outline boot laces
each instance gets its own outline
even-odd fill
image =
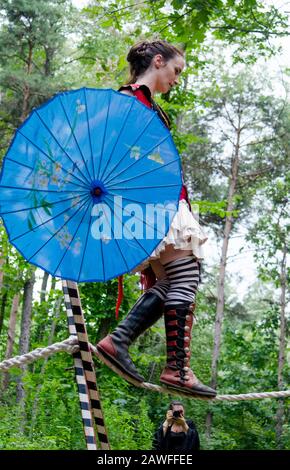
[[[176,312],[173,319],[177,319],[177,325],[174,331],[177,333],[176,337],[176,345],[167,349],[170,351],[174,351],[175,354],[167,361],[170,363],[175,361],[175,365],[169,364],[170,369],[177,371],[176,377],[179,377],[181,381],[187,381],[191,378],[186,374],[191,370],[188,366],[190,360],[187,354],[190,350],[187,346],[180,347],[178,344],[178,339],[184,343],[189,343],[191,337],[184,334],[190,332],[191,328],[185,323],[190,320],[192,315],[194,321],[194,317],[193,313],[185,316],[180,314]],[[172,321],[169,316],[169,322]],[[172,340],[175,337],[171,337]]]
[[[182,348],[176,345],[175,350],[177,349],[178,350],[174,356],[167,361],[170,363],[175,361],[175,365],[168,364],[170,368],[177,371],[178,372],[176,376],[176,377],[180,377],[181,381],[185,381],[189,380],[189,376],[187,374],[190,369],[188,366],[189,364],[189,358],[186,354],[184,348]]]

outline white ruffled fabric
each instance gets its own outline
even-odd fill
[[[160,258],[160,253],[164,251],[167,245],[173,245],[174,249],[188,250],[192,250],[193,254],[198,260],[202,260],[204,257],[203,249],[202,245],[206,242],[208,238],[195,218],[189,208],[186,200],[183,199],[179,201],[178,210],[173,219],[168,233],[151,254],[142,264],[135,268],[133,272],[141,271],[147,268],[151,260],[155,260]]]

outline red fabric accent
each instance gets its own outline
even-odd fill
[[[168,312],[167,310],[167,315],[170,316],[176,317],[176,310],[169,310]],[[174,320],[169,320],[172,321]]]
[[[182,189],[180,194],[180,198],[179,200],[185,199],[188,204],[189,210],[192,211],[191,206],[189,199],[187,188],[184,184],[182,187]]]
[[[150,101],[147,99],[142,90],[138,89],[141,86],[137,84],[133,84],[130,86],[134,89],[133,92],[134,94],[137,98],[140,101],[148,107],[150,108],[152,107]]]
[[[123,299],[123,275],[119,276],[118,277],[118,295],[115,312],[116,316],[116,319],[118,319],[119,309]]]
[[[187,199],[188,195],[187,197],[187,190],[184,184],[182,187],[182,189],[180,195],[180,200],[185,199]]]
[[[157,281],[156,276],[151,266],[149,266],[149,267],[142,271],[141,272],[141,276],[140,281],[142,290],[145,291],[152,287],[156,282]]]
[[[177,337],[178,335],[178,334],[177,330],[173,330],[173,331],[168,332],[168,337]]]

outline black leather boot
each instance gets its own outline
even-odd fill
[[[139,374],[129,355],[128,350],[129,346],[146,330],[150,327],[162,316],[163,312],[164,303],[159,296],[151,292],[145,292],[138,300],[126,317],[118,326],[115,331],[104,338],[97,344],[98,356],[106,365],[117,372],[120,371],[125,378],[136,380],[138,382],[143,382],[144,378]]]

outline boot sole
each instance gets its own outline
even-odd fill
[[[160,380],[160,383],[170,390],[180,391],[187,395],[191,396],[195,396],[199,398],[202,397],[206,399],[211,399],[215,398],[217,394],[210,394],[207,392],[195,391],[193,390],[192,392],[182,387],[172,385],[172,384],[165,382],[164,382]]]
[[[108,354],[104,352],[101,348],[97,347],[98,356],[102,362],[106,364],[106,365],[118,375],[134,385],[139,386],[145,381],[143,380],[139,380],[128,373],[119,363]]]

